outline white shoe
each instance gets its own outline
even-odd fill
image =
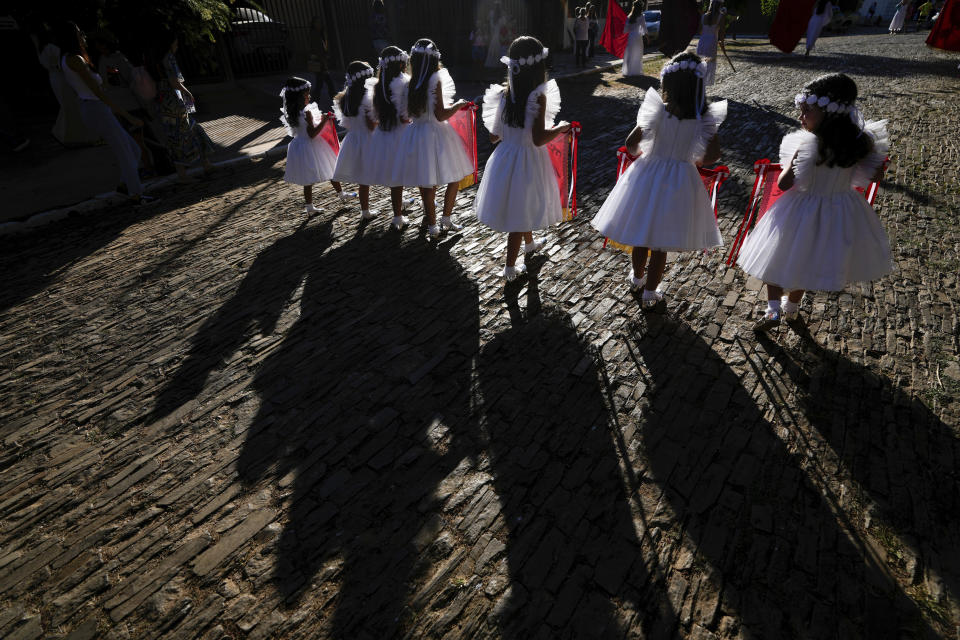
[[[401,230],[409,224],[409,219],[405,216],[394,216],[390,226],[394,229]]]
[[[788,322],[792,322],[797,320],[799,316],[799,303],[790,303],[788,295],[781,296],[782,319]]]
[[[341,191],[338,194],[339,199],[343,202],[347,202],[354,199],[358,198],[358,193],[356,192]]]
[[[632,268],[631,270],[628,279],[630,283],[630,286],[633,291],[638,291],[642,290],[645,285],[646,279],[646,274],[640,278],[635,277]]]
[[[416,202],[416,197],[410,197],[408,198],[402,198],[402,209],[406,210],[413,206]]]
[[[764,332],[780,324],[781,318],[781,311],[768,308],[757,322],[752,327],[754,332]]]
[[[430,225],[427,229],[428,236],[432,238],[436,238],[440,233],[440,225]]]
[[[455,223],[450,216],[441,216],[440,223],[441,228],[446,231],[460,231],[463,229],[463,225]]]
[[[320,213],[325,209],[321,208],[314,207],[312,203],[310,204],[306,204],[304,208],[305,213],[309,214]]]
[[[361,216],[362,220],[369,220],[374,218],[378,214],[378,210],[374,209],[370,210],[361,210]]]
[[[655,308],[664,298],[664,294],[659,290],[652,291],[644,290],[642,298],[642,308],[647,310]]]
[[[508,266],[504,268],[503,275],[506,279],[506,280],[511,282],[515,280],[519,275],[526,272],[526,268],[525,264],[521,264],[513,267]]]
[[[532,243],[524,243],[524,251],[526,255],[530,255],[541,249],[545,246],[545,240],[542,239],[538,240],[535,239]]]

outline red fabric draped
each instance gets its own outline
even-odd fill
[[[576,187],[578,155],[578,140],[582,129],[579,122],[571,122],[571,135],[560,135],[545,145],[550,157],[555,176],[557,180],[564,220],[569,220],[576,216]]]
[[[960,51],[960,0],[947,0],[937,21],[926,40],[926,44],[932,47],[952,51]]]
[[[458,186],[462,189],[476,184],[478,179],[478,161],[476,127],[476,117],[478,106],[471,102],[451,117],[448,121],[462,141],[465,150],[473,165],[473,173],[465,177],[460,182]]]
[[[339,155],[340,144],[336,129],[334,114],[330,113],[329,112],[327,120],[319,134],[322,139],[330,146],[336,155]]]
[[[791,0],[780,2],[774,19],[769,32],[769,39],[772,44],[782,51],[787,53],[792,52],[804,35],[811,17],[816,0]]]
[[[609,0],[605,24],[603,32],[600,39],[600,45],[604,47],[610,53],[619,58],[623,58],[628,40],[628,35],[624,33],[624,28],[627,18],[627,14],[615,0]]]

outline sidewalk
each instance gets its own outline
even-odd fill
[[[110,149],[103,145],[71,149],[64,148],[49,134],[51,123],[42,123],[26,129],[32,145],[21,153],[0,158],[0,188],[6,195],[4,207],[0,211],[0,234],[41,224],[64,217],[73,211],[91,211],[123,200],[114,190],[120,179]],[[241,79],[232,84],[192,85],[199,109],[197,117],[216,146],[213,162],[228,165],[273,153],[282,155],[285,144],[285,131],[278,121],[280,104],[277,94],[285,78],[291,74],[313,79],[313,74],[292,71],[288,74]],[[619,63],[619,59],[605,52],[598,53],[587,68],[576,68],[572,52],[559,54],[551,76],[557,79],[601,71]],[[464,75],[458,73],[458,96],[472,99],[482,95],[486,83],[466,80]],[[173,177],[154,178],[146,183],[148,193],[173,184]],[[329,106],[330,100],[324,90],[318,98],[321,107]],[[487,77],[496,82],[496,74],[490,73]],[[342,77],[342,72],[334,72],[334,79]]]

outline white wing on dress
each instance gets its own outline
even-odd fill
[[[795,179],[795,186],[802,189],[808,184],[816,164],[819,153],[818,144],[815,134],[802,130],[796,130],[785,135],[781,142],[780,151],[780,166],[785,169],[796,153],[793,163]]]
[[[332,102],[332,110],[337,121],[341,126],[347,126],[346,117],[343,112],[340,104],[341,100],[347,100],[347,94],[346,91],[340,100],[334,98]]]
[[[364,84],[364,95],[360,102],[359,115],[372,121],[376,121],[375,110],[373,104],[373,97],[377,84],[376,78],[368,78]],[[364,126],[367,126],[364,121]]]
[[[410,76],[402,74],[392,80],[389,87],[390,91],[390,99],[392,103],[397,110],[399,117],[404,120],[409,120],[408,103],[408,99]]]
[[[545,127],[549,128],[554,126],[556,117],[559,112],[561,105],[561,98],[559,88],[555,80],[551,80],[540,85],[533,90],[528,97],[526,108],[526,123],[530,123],[536,116],[539,110],[539,106],[536,102],[542,94],[546,97],[545,114]]]
[[[865,187],[870,184],[874,175],[883,163],[888,155],[890,146],[889,136],[886,128],[887,120],[867,121],[863,131],[873,139],[874,147],[872,151],[856,165],[853,177],[853,187]]]
[[[482,112],[482,117],[484,125],[490,133],[496,136],[502,136],[502,122],[505,92],[505,88],[501,85],[490,85],[484,94]]]
[[[636,124],[643,132],[640,144],[640,148],[641,154],[647,154],[652,150],[657,127],[665,113],[665,106],[658,92],[654,88],[649,88],[646,93],[643,102],[638,110]]]
[[[429,81],[430,91],[430,106],[431,112],[436,106],[435,87],[439,78],[442,98],[442,106],[445,107],[453,103],[456,93],[456,87],[454,81],[446,68],[442,68],[432,75]]]
[[[710,141],[717,133],[720,126],[726,118],[728,106],[728,102],[724,100],[709,105],[701,117],[694,147],[692,153],[692,158],[694,162],[701,161],[705,155]]]

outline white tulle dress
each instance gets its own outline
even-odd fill
[[[346,116],[339,101],[334,100],[333,109],[339,123],[348,131],[342,142],[334,173],[334,180],[364,185],[377,184],[371,180],[373,176],[369,165],[371,157],[369,149],[372,138],[372,132],[367,125],[368,118],[372,121],[376,120],[373,110],[372,98],[376,80],[370,78],[365,84],[365,90],[356,114],[352,116]]]
[[[439,122],[435,116],[434,110],[437,100],[441,100],[444,107],[451,105],[457,89],[447,69],[441,69],[425,80],[428,86],[426,107],[424,112],[413,118],[402,134],[393,177],[395,183],[407,186],[430,187],[456,182],[473,173],[474,168],[463,142],[449,122]],[[394,100],[397,105],[404,98],[410,98],[406,96],[395,96]]]
[[[396,123],[391,130],[386,130],[380,125],[372,132],[370,142],[367,148],[369,155],[368,167],[370,184],[392,187],[409,186],[394,180],[395,166],[400,147],[401,138],[408,125],[403,122],[407,118],[405,110],[406,100],[405,96],[410,79],[409,75],[401,74],[390,83],[387,93],[392,104],[397,107],[398,118]],[[373,92],[382,91],[382,87],[378,83],[373,85]],[[395,96],[402,97],[402,101],[398,101]],[[376,113],[376,119],[380,121],[380,116]]]
[[[696,54],[705,60],[707,67],[707,71],[704,77],[704,86],[710,86],[715,83],[717,59],[718,39],[718,34],[722,19],[725,20],[725,11],[722,11],[716,24],[710,25],[706,22],[708,16],[704,15],[701,19],[701,23],[702,27],[696,50]]]
[[[546,96],[545,123],[546,128],[553,127],[555,118],[560,108],[560,93],[556,82],[551,80],[531,91],[526,103],[525,126],[521,128],[510,126],[502,120],[507,96],[502,85],[491,85],[485,93],[482,114],[485,127],[501,139],[486,164],[475,202],[475,211],[479,221],[492,229],[503,232],[526,232],[546,228],[561,221],[563,217],[559,189],[547,147],[534,145],[532,134],[533,122],[539,111],[538,98]]]
[[[644,37],[647,33],[646,23],[642,12],[640,12],[635,22],[631,24],[629,21],[624,24],[624,33],[628,34],[628,40],[623,59],[622,72],[623,76],[643,76]]]
[[[286,182],[305,186],[332,179],[337,160],[337,156],[329,144],[318,135],[312,139],[307,133],[306,111],[311,111],[315,123],[319,122],[322,116],[316,104],[312,102],[300,112],[296,126],[290,126],[285,117],[281,118],[293,138],[287,148],[287,158],[284,177]]]
[[[695,163],[704,157],[708,144],[727,115],[727,101],[711,104],[699,119],[679,119],[667,113],[660,96],[652,87],[647,92],[637,116],[637,124],[642,130],[641,155],[623,174],[592,221],[592,225],[607,237],[621,244],[667,251],[702,249],[722,245],[722,240],[711,204]]]
[[[886,121],[866,122],[864,131],[874,139],[874,151],[854,166],[846,168],[818,165],[818,143],[815,135],[805,131],[796,131],[785,136],[781,144],[780,159],[784,167],[796,153],[794,162],[795,182],[771,207],[745,240],[737,263],[749,274],[763,281],[791,290],[840,291],[849,283],[873,281],[889,273],[893,267],[888,238],[876,214],[856,187],[866,187],[877,170],[882,164],[889,149]]]
[[[833,7],[831,3],[827,3],[822,13],[816,13],[816,5],[813,13],[808,23],[805,39],[805,45],[807,50],[812,50],[823,29],[832,19],[833,11]]]

